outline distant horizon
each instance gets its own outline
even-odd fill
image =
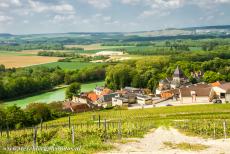
[[[160,29],[147,30],[133,31],[91,31],[93,32],[87,31],[76,31],[58,32],[36,33],[18,33],[2,32],[4,33],[0,32],[0,34],[4,35],[2,34],[17,35],[42,35],[49,34],[47,35],[58,34],[65,34],[78,33],[82,34],[87,33],[85,34],[90,33],[136,33],[143,32],[158,31],[170,29],[178,29],[178,30],[182,29],[199,28],[207,27],[209,28],[216,27],[220,27],[229,26],[230,28],[230,24],[225,24],[221,25],[212,25],[196,26],[180,27],[171,27]]]

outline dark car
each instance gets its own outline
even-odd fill
[[[222,104],[222,100],[218,99],[214,99],[212,102],[215,104]]]

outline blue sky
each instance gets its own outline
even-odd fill
[[[167,28],[190,27],[196,26],[217,25],[223,25],[230,24],[230,0],[0,0],[0,33],[26,34],[33,33],[41,33],[86,32],[112,32],[135,31],[153,30]]]

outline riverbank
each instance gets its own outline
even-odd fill
[[[16,105],[20,107],[25,108],[26,106],[27,105],[31,103],[50,103],[56,101],[64,101],[65,99],[65,90],[67,86],[60,86],[62,87],[57,87],[51,90],[47,91],[34,95],[17,99],[18,100],[13,100],[5,101],[2,103],[0,103],[4,106],[8,106],[16,104]],[[84,84],[82,84],[81,89],[82,92],[90,91],[94,89],[97,86],[102,86],[104,85],[104,81],[99,81],[101,82],[96,82]]]

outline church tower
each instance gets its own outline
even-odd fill
[[[178,65],[175,71],[174,71],[172,83],[171,84],[171,88],[173,88],[173,89],[177,88],[181,86],[181,83],[183,83],[185,78],[183,73],[181,69],[180,69]]]

